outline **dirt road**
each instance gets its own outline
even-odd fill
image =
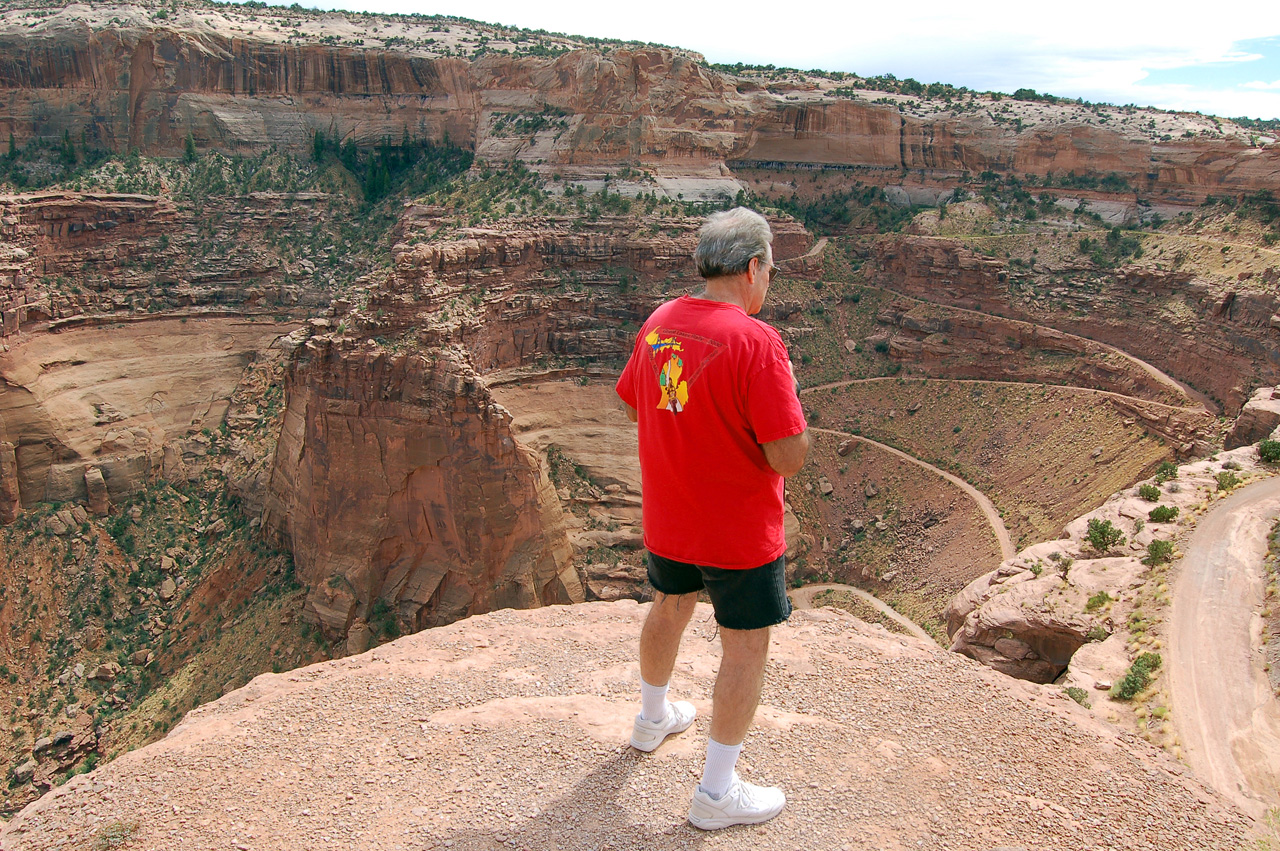
[[[1000,546],[1002,560],[1012,559],[1017,552],[999,513],[990,499],[964,480],[898,449],[868,438],[842,431],[813,427],[810,431],[855,440],[873,446],[931,472],[959,487],[963,491],[975,502],[986,517]]]
[[[1173,716],[1190,764],[1202,780],[1255,815],[1280,804],[1280,708],[1271,692],[1260,651],[1264,582],[1262,566],[1268,532],[1280,511],[1280,476],[1245,487],[1203,515],[1188,543],[1175,589],[1168,664]]]
[[[913,621],[899,613],[887,604],[867,591],[854,586],[840,583],[826,583],[803,586],[788,593],[797,609],[813,609],[813,598],[819,593],[829,590],[837,590],[851,593],[906,629],[912,634],[926,641],[935,642],[934,638]]]

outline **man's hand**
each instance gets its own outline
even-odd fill
[[[638,423],[638,411],[633,407],[624,401],[623,403],[627,416],[632,423]]]
[[[761,445],[768,463],[773,470],[785,478],[793,476],[801,470],[805,461],[810,444],[807,430],[799,434],[766,443]]]

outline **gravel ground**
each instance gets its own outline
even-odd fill
[[[785,788],[790,802],[781,816],[767,824],[703,834],[684,822],[690,795],[700,771],[719,649],[708,607],[699,606],[673,680],[672,697],[692,699],[701,714],[695,726],[647,756],[624,746],[638,702],[637,640],[646,606],[625,601],[489,614],[407,637],[359,656],[258,679],[189,715],[167,738],[75,779],[30,806],[0,830],[2,851],[96,848],[161,849],[593,849],[993,849],[1240,849],[1248,840],[1251,821],[1160,750],[1091,718],[1054,689],[1015,681],[912,637],[895,636],[836,610],[803,611],[776,631],[763,702],[739,768],[745,777]]]

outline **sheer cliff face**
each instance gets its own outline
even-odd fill
[[[1280,189],[1280,147],[1254,148],[1243,138],[1158,136],[1138,126],[1163,112],[1108,122],[1076,106],[984,101],[981,108],[915,111],[875,100],[875,92],[853,99],[823,94],[819,85],[771,85],[770,90],[711,71],[694,55],[658,48],[577,49],[553,57],[491,53],[470,60],[429,47],[373,48],[377,36],[344,19],[348,32],[370,37],[370,47],[322,43],[319,28],[310,44],[243,19],[236,25],[195,18],[160,23],[135,6],[126,23],[104,27],[78,6],[30,23],[0,23],[0,89],[7,106],[0,133],[12,131],[20,144],[34,137],[60,138],[64,130],[119,150],[132,146],[149,153],[178,155],[189,132],[200,147],[243,152],[269,146],[304,148],[317,128],[368,144],[405,134],[454,140],[491,159],[519,158],[543,168],[642,165],[676,172],[720,174],[731,164],[806,164],[866,168],[869,181],[897,180],[896,169],[943,181],[988,170],[1024,175],[1117,173],[1139,192],[1159,194],[1174,203],[1199,201],[1208,192]],[[541,116],[543,121],[518,126],[505,122],[513,116]]]
[[[447,623],[467,615],[507,607],[525,608],[583,600],[555,494],[537,459],[517,446],[509,430],[510,415],[490,401],[486,391],[459,353],[436,349],[430,357],[344,349],[322,339],[308,342],[288,375],[289,404],[277,449],[266,515],[268,526],[284,536],[293,551],[300,578],[312,587],[306,607],[330,635],[344,635],[357,618],[370,619],[378,600],[392,609],[402,628],[414,630]]]
[[[233,150],[306,146],[315,129],[334,130],[366,143],[404,134],[451,139],[473,148],[484,141],[493,113],[554,112],[570,118],[557,124],[546,154],[552,162],[631,161],[641,157],[724,158],[733,148],[744,125],[721,118],[749,113],[745,100],[718,75],[669,50],[575,51],[553,58],[491,56],[473,61],[357,48],[273,43],[208,31],[194,32],[134,27],[96,31],[86,26],[62,26],[30,33],[0,30],[0,87],[10,108],[0,131],[13,131],[19,141],[71,131],[120,151],[133,146],[149,153],[180,154],[187,132],[201,145]]]

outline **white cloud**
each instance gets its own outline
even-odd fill
[[[1075,0],[1067,13],[1059,6],[997,0],[960,4],[950,0],[918,0],[912,3],[852,3],[848,0],[770,4],[741,0],[731,6],[675,0],[646,0],[636,3],[565,0],[554,3],[531,3],[526,0],[311,0],[326,7],[452,15],[537,29],[667,44],[701,52],[712,62],[763,64],[915,77],[924,82],[943,81],[972,88],[1010,91],[1022,87],[1097,100],[1199,109],[1222,114],[1264,115],[1264,100],[1241,110],[1247,99],[1270,93],[1256,87],[1238,91],[1230,103],[1163,101],[1167,88],[1140,84],[1150,72],[1217,63],[1245,64],[1260,58],[1235,46],[1238,42],[1280,34],[1280,3],[1254,4],[1248,14],[1198,15],[1192,27],[1162,0]]]
[[[1252,81],[1241,84],[1245,88],[1265,90],[1271,89],[1276,90],[1280,90],[1280,79],[1269,83],[1261,81]]]

